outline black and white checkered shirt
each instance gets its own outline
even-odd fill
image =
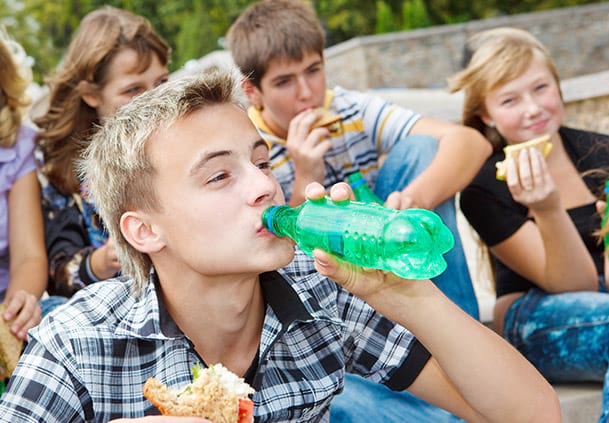
[[[129,279],[95,283],[81,291],[68,304],[56,310],[30,333],[30,341],[0,403],[0,422],[103,422],[120,417],[138,417],[159,413],[143,396],[142,387],[147,378],[155,377],[175,389],[191,382],[191,367],[201,361],[190,342],[180,331],[157,298],[155,275],[151,280],[143,294],[137,298],[130,294],[132,285]],[[416,378],[430,355],[407,330],[383,317],[363,302],[312,270],[311,259],[298,252],[295,260],[285,269],[260,275],[267,306],[257,365],[251,382],[256,391],[254,395],[256,421],[328,421],[330,400],[342,389],[344,372],[352,372],[395,389],[404,389]]]

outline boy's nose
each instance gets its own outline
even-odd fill
[[[278,185],[276,184],[273,176],[264,172],[258,168],[254,166],[255,170],[248,175],[249,182],[248,185],[248,202],[253,205],[258,205],[258,204],[268,200],[274,198],[276,194]]]
[[[310,98],[312,94],[312,90],[310,88],[308,81],[303,77],[299,77],[298,80],[298,90],[299,98],[302,99],[306,99]]]

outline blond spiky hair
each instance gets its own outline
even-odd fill
[[[136,294],[140,293],[147,282],[153,263],[148,255],[139,251],[127,242],[120,231],[120,218],[126,212],[135,210],[162,211],[162,205],[155,191],[155,170],[146,151],[146,144],[156,133],[167,130],[176,122],[196,111],[207,107],[229,103],[243,107],[244,102],[234,69],[214,68],[201,75],[186,77],[166,83],[137,97],[117,110],[115,114],[104,122],[103,126],[93,137],[78,165],[80,175],[88,186],[92,197],[110,235],[114,240],[123,273],[133,278],[136,283]]]

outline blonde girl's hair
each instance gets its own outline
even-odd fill
[[[524,30],[510,27],[500,27],[479,32],[468,39],[466,51],[471,58],[466,67],[448,80],[450,92],[464,91],[464,98],[462,116],[462,123],[478,130],[490,141],[496,152],[505,146],[506,142],[496,129],[485,124],[481,117],[486,114],[485,104],[486,96],[492,91],[524,73],[535,56],[541,57],[548,68],[560,89],[560,80],[555,66],[545,46],[535,37],[530,33]]]
[[[56,74],[47,80],[50,87],[50,99],[48,111],[34,122],[41,128],[38,138],[38,142],[44,161],[42,172],[57,189],[64,194],[77,193],[80,189],[80,184],[76,174],[74,162],[80,155],[86,143],[99,124],[99,119],[95,110],[82,100],[80,89],[83,81],[94,89],[101,89],[106,82],[109,66],[113,58],[124,49],[134,49],[138,56],[138,67],[135,71],[141,72],[149,68],[154,53],[164,67],[169,63],[171,50],[164,40],[155,32],[151,25],[145,18],[117,8],[105,6],[90,13],[84,17],[68,48],[66,55]]]
[[[8,35],[6,31],[0,27],[0,147],[10,147],[15,144],[18,130],[22,123],[23,118],[31,101],[27,92],[27,88],[32,80],[32,75],[29,60],[22,47]]]

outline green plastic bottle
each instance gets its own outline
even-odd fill
[[[334,202],[327,197],[317,200],[309,200],[294,208],[284,205],[270,207],[263,212],[262,219],[264,225],[269,231],[278,236],[287,236],[293,239],[306,254],[311,255],[314,248],[319,248],[347,261],[363,267],[390,271],[406,279],[425,279],[435,277],[443,272],[447,265],[443,257],[454,245],[453,235],[438,215],[431,211],[422,209],[393,210],[374,203],[365,203],[354,201]]]
[[[609,180],[605,182],[604,192],[605,196],[606,206],[602,217],[601,224],[601,228],[605,228],[609,220]],[[609,250],[609,230],[603,238],[605,250]]]
[[[366,181],[361,174],[360,171],[355,171],[347,176],[347,180],[353,191],[355,199],[358,201],[369,203],[376,203],[384,205],[384,202],[371,190]]]

